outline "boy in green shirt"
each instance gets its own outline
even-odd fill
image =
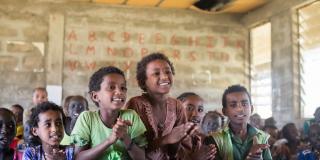
[[[253,111],[253,107],[251,103],[251,98],[248,92],[245,87],[238,85],[234,85],[229,87],[225,90],[222,98],[223,114],[229,118],[229,123],[227,127],[220,131],[212,134],[206,138],[205,143],[215,143],[218,149],[218,153],[216,155],[216,159],[233,160],[268,160],[272,159],[269,147],[268,142],[269,135],[262,131],[252,126],[248,122],[251,115]]]

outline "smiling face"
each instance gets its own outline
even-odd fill
[[[146,71],[146,76],[147,78],[145,83],[147,90],[148,93],[155,94],[165,94],[169,93],[171,87],[173,82],[173,75],[170,66],[166,61],[162,60],[155,60],[148,63]]]
[[[7,111],[0,110],[0,150],[5,149],[7,149],[12,141],[16,133],[16,128],[15,117]]]
[[[61,113],[59,111],[49,110],[44,112],[43,112],[38,115],[39,121],[37,126],[33,128],[32,127],[32,131],[33,135],[38,136],[41,140],[42,145],[58,146],[60,143],[64,135],[64,131],[63,120]]]
[[[185,99],[182,103],[182,104],[186,111],[187,115],[188,121],[196,123],[200,123],[204,115],[204,112],[203,99],[198,96],[196,96],[192,95],[185,98]]]
[[[123,76],[119,74],[115,73],[113,73],[107,75],[103,77],[102,83],[100,85],[100,90],[98,91],[93,91],[91,94],[93,100],[99,104],[100,109],[114,110],[118,110],[122,108],[124,106],[126,99],[127,88],[126,87],[126,82]]]
[[[253,110],[253,106],[251,104],[247,93],[245,92],[233,92],[226,95],[226,106],[227,107],[223,108],[223,112],[229,119],[231,124],[238,125],[243,125],[249,122],[249,118]]]
[[[70,100],[68,107],[68,115],[66,116],[73,118],[71,119],[76,119],[80,114],[82,112],[86,110],[87,110],[87,106],[84,100],[78,98],[74,98]]]

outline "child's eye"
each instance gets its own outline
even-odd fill
[[[200,108],[199,107],[198,112],[203,112],[203,110],[204,109]]]
[[[113,85],[112,85],[107,88],[110,90],[114,90],[116,87]]]
[[[170,70],[165,71],[166,74],[172,74],[172,71]]]
[[[154,72],[153,75],[158,76],[160,75],[160,72]]]
[[[56,126],[62,126],[62,123],[60,122],[56,122]]]
[[[127,87],[121,87],[122,92],[123,91],[127,91]]]
[[[45,123],[44,126],[46,127],[50,127],[52,125],[49,123]]]
[[[188,111],[192,111],[194,107],[192,105],[188,105],[187,109]]]

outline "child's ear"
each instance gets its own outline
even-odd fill
[[[90,94],[91,98],[93,101],[98,103],[99,101],[97,93],[94,91],[93,90]]]
[[[226,109],[224,108],[222,108],[222,111],[223,115],[226,115]]]
[[[31,133],[35,136],[38,136],[38,128],[36,127],[32,127],[31,129]]]
[[[251,106],[251,113],[255,112],[254,111],[254,108],[252,104]]]

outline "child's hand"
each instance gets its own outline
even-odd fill
[[[113,127],[112,129],[112,133],[110,139],[113,143],[118,139],[120,139],[124,138],[127,134],[127,130],[128,126],[132,126],[132,123],[131,122],[127,120],[123,120],[119,118],[118,118],[116,123]]]
[[[262,155],[263,149],[265,149],[269,148],[269,145],[267,144],[258,144],[258,142],[256,141],[258,141],[256,136],[254,136],[253,139],[253,144],[246,159],[249,160],[262,160]]]
[[[65,152],[62,148],[61,150],[58,146],[50,146],[50,150],[49,153],[45,153],[45,156],[47,160],[65,160],[66,158]]]
[[[190,135],[194,133],[198,128],[197,128],[196,124],[195,124],[191,122],[188,122],[186,123],[173,128],[171,132],[168,136],[166,136],[165,140],[167,144],[173,144],[178,142],[188,135]]]
[[[191,156],[192,160],[213,160],[215,157],[215,155],[217,151],[216,146],[213,144],[208,145],[210,146],[204,145],[202,145],[199,150],[195,151]]]

